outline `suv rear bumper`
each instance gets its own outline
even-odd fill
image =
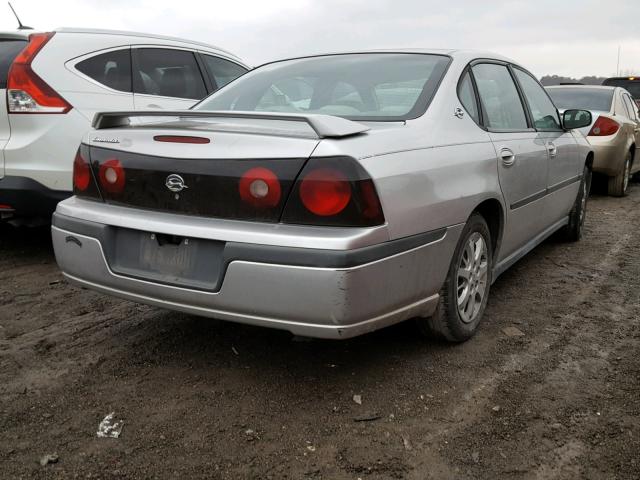
[[[50,217],[59,202],[71,196],[72,192],[52,190],[30,178],[14,176],[6,176],[0,180],[0,205],[5,205],[10,206],[13,213],[18,216],[41,216]]]
[[[396,241],[353,250],[324,250],[321,256],[316,249],[309,249],[309,261],[304,260],[304,249],[253,244],[244,244],[244,250],[235,250],[234,242],[225,243],[238,253],[226,264],[219,291],[204,291],[122,275],[113,271],[108,260],[108,235],[99,240],[99,231],[103,224],[76,219],[55,213],[52,231],[53,243],[57,261],[65,276],[76,284],[122,298],[173,310],[230,321],[287,330],[298,335],[325,338],[348,338],[414,317],[431,315],[438,304],[438,293],[444,280],[462,226],[455,226],[426,235],[420,246],[413,245],[399,252],[387,249]],[[372,247],[377,254],[372,256]]]

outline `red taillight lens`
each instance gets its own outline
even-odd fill
[[[154,136],[154,140],[159,142],[174,143],[200,144],[206,144],[210,143],[210,139],[205,137],[186,136],[176,135],[157,135],[159,136]]]
[[[84,192],[87,190],[91,183],[91,173],[89,164],[82,156],[80,150],[76,153],[76,156],[74,161],[73,172],[73,181],[74,187],[77,191]]]
[[[316,215],[323,216],[330,216],[335,215],[344,210],[351,200],[351,186],[345,174],[337,170],[328,168],[320,168],[310,172],[304,176],[300,185],[299,195],[303,204],[308,210]]]
[[[125,171],[118,159],[109,159],[101,164],[99,170],[99,179],[101,188],[108,193],[116,194],[120,193],[124,190],[126,179]]]
[[[587,136],[607,136],[615,134],[619,130],[620,126],[616,121],[607,117],[600,116],[596,121]]]
[[[370,227],[384,224],[384,215],[375,185],[367,171],[353,157],[339,157],[322,157],[309,159],[299,176],[289,197],[281,218],[282,223],[344,227]]]
[[[39,33],[30,35],[28,44],[15,59],[10,68],[7,81],[7,104],[9,113],[65,113],[72,109],[70,104],[56,92],[32,70],[31,65],[34,58],[47,42],[53,37],[54,33]]]
[[[280,181],[274,172],[266,168],[260,167],[255,167],[244,173],[240,179],[239,184],[239,191],[242,201],[254,207],[261,208],[269,208],[274,207],[279,204],[282,194]]]

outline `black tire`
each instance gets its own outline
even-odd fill
[[[490,232],[486,222],[482,215],[474,212],[469,219],[462,232],[451,262],[445,283],[441,290],[439,303],[432,317],[415,319],[421,333],[454,342],[462,342],[468,340],[475,334],[482,319],[489,295],[492,277],[493,251]],[[487,249],[482,257],[486,263],[486,276],[484,282],[484,292],[481,297],[481,302],[476,302],[477,294],[473,293],[474,305],[478,306],[477,312],[473,306],[474,313],[471,318],[464,319],[458,307],[458,296],[459,280],[461,279],[469,285],[470,281],[460,276],[458,272],[468,255],[466,248],[473,239],[477,239],[479,234],[482,238]],[[482,283],[474,279],[474,285]]]
[[[566,241],[574,242],[579,241],[582,237],[584,223],[586,215],[588,199],[591,187],[592,174],[591,169],[587,166],[585,166],[577,197],[569,216],[569,222],[563,231]]]
[[[626,196],[630,179],[630,174],[632,159],[632,152],[628,151],[625,157],[623,167],[619,174],[614,177],[609,177],[608,182],[608,195],[620,197]]]

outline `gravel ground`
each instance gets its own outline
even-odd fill
[[[596,196],[590,199],[585,239],[576,245],[551,238],[496,281],[480,333],[472,341],[456,346],[420,339],[408,324],[347,341],[304,341],[286,333],[219,322],[132,304],[68,285],[56,267],[47,230],[18,230],[0,225],[0,478],[109,478],[475,479],[638,479],[640,470],[640,186],[634,185],[627,199]],[[111,412],[125,423],[120,438],[97,438],[98,423]],[[56,454],[56,462],[41,466],[42,456]]]

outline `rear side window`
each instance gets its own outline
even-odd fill
[[[535,129],[545,131],[558,131],[562,130],[559,117],[556,108],[543,88],[536,80],[527,73],[515,67],[515,74],[523,91],[529,106]]]
[[[629,118],[633,120],[638,120],[638,109],[628,94],[623,94],[622,97],[626,107],[629,113]]]
[[[207,94],[204,81],[193,52],[181,50],[150,48],[134,49],[135,58],[133,79],[134,93],[198,100],[204,98]]]
[[[130,49],[123,49],[97,55],[76,64],[75,68],[82,73],[99,83],[112,89],[125,92],[132,92],[131,62]]]
[[[486,114],[485,122],[487,127],[499,130],[524,130],[528,129],[525,112],[516,87],[506,66],[495,64],[478,64],[473,67],[473,72],[477,85],[482,105]]]
[[[27,45],[28,41],[18,40],[4,40],[0,39],[0,89],[5,89],[7,85],[8,72],[13,61],[20,51]]]
[[[219,89],[238,77],[244,74],[247,70],[239,65],[227,60],[217,57],[209,55],[202,55],[207,70],[210,77],[215,83],[214,88]]]
[[[465,109],[472,118],[479,124],[479,115],[477,102],[470,74],[468,70],[462,77],[459,83],[458,90],[458,96]]]

